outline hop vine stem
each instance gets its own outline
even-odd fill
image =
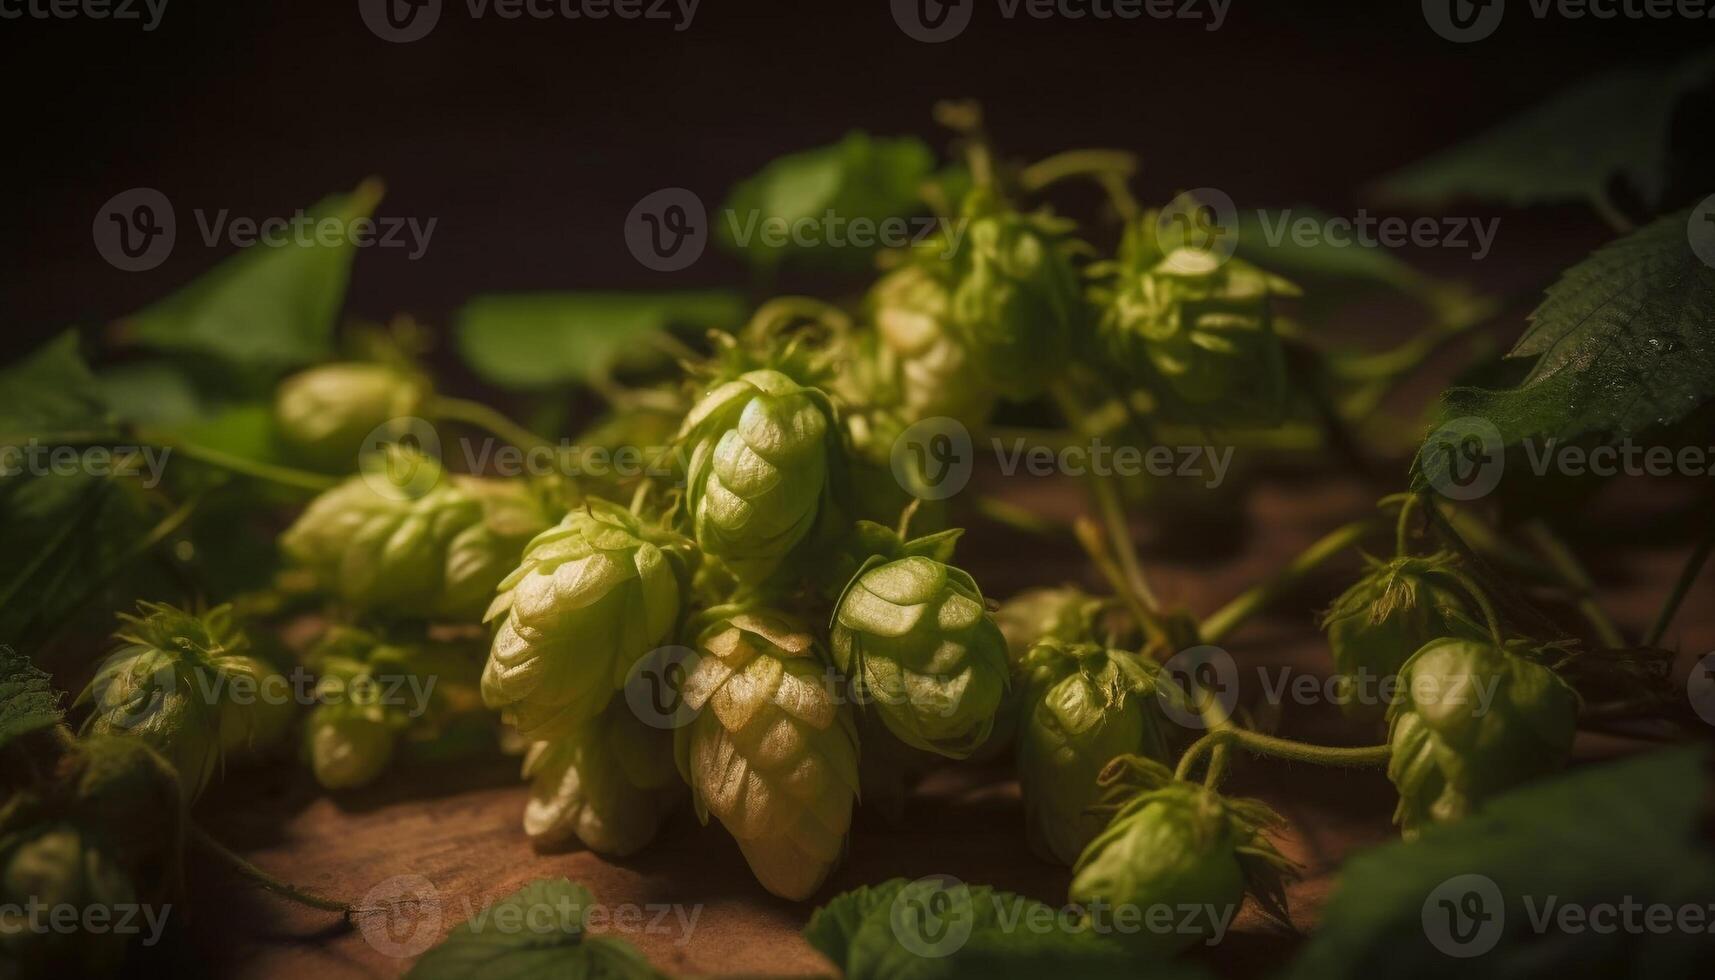
[[[553,449],[553,444],[515,422],[502,413],[481,403],[464,399],[437,396],[429,403],[428,412],[437,419],[464,423],[480,428],[509,442],[521,449]]]
[[[1656,647],[1663,640],[1692,584],[1696,581],[1715,546],[1715,508],[1711,508],[1702,537],[1687,560],[1671,591],[1644,641],[1645,647]]]
[[[1378,519],[1371,518],[1353,522],[1339,528],[1315,542],[1273,577],[1245,591],[1203,621],[1199,632],[1206,643],[1219,643],[1252,616],[1287,592],[1328,561],[1384,527]]]
[[[234,871],[256,883],[265,890],[299,904],[320,910],[340,913],[348,922],[355,912],[361,911],[349,903],[325,897],[300,888],[267,873],[229,849],[201,828],[193,826],[191,830],[192,840]]]

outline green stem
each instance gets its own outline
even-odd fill
[[[504,439],[520,449],[552,449],[553,445],[489,406],[472,400],[437,396],[428,405],[427,412],[437,419],[469,424]]]
[[[338,483],[337,478],[330,476],[244,458],[218,450],[168,438],[153,438],[144,440],[178,455],[241,475],[299,489],[318,492],[330,489]]]
[[[1256,754],[1332,767],[1365,767],[1386,764],[1390,756],[1390,745],[1383,745],[1355,747],[1338,747],[1313,744],[1234,727],[1228,731],[1235,743]]]
[[[320,910],[340,913],[348,919],[354,910],[351,904],[320,896],[292,885],[265,872],[223,845],[200,828],[193,826],[191,830],[193,841],[241,875],[250,879],[264,889],[296,903]]]
[[[1034,193],[1061,180],[1075,176],[1090,176],[1115,175],[1123,178],[1135,175],[1138,164],[1136,156],[1127,152],[1115,150],[1083,149],[1058,153],[1025,167],[1018,175],[1019,182],[1024,190]]]
[[[1644,642],[1645,647],[1657,647],[1666,634],[1691,586],[1697,579],[1715,546],[1715,517],[1711,518],[1701,539],[1682,569],[1673,589],[1659,613]]]
[[[1041,516],[1032,511],[993,496],[983,495],[976,499],[975,508],[979,514],[989,519],[1020,531],[1040,536],[1057,538],[1066,531],[1066,526]]]
[[[1117,491],[1108,478],[1096,477],[1091,480],[1103,521],[1108,531],[1119,566],[1131,586],[1145,606],[1153,612],[1159,612],[1160,605],[1144,574],[1137,557],[1128,521]]]
[[[1627,644],[1622,634],[1594,598],[1595,586],[1587,572],[1569,547],[1541,520],[1534,520],[1524,525],[1523,532],[1567,586],[1576,594],[1578,608],[1603,644],[1610,649],[1624,649]]]
[[[1396,557],[1406,557],[1409,551],[1410,521],[1421,499],[1413,493],[1405,496],[1401,503],[1396,528]]]
[[[1449,569],[1447,573],[1459,583],[1478,606],[1490,634],[1491,639],[1497,649],[1504,648],[1504,638],[1498,615],[1486,593],[1471,576],[1461,571]]]
[[[1108,581],[1115,594],[1126,606],[1152,643],[1164,641],[1168,633],[1154,610],[1144,604],[1112,558],[1106,536],[1096,524],[1086,517],[1080,517],[1074,525],[1074,535],[1098,569]]]
[[[1313,571],[1381,527],[1378,521],[1373,518],[1350,523],[1326,535],[1311,545],[1272,578],[1245,591],[1204,620],[1200,630],[1204,642],[1218,644],[1250,617],[1294,587]]]

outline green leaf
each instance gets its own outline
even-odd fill
[[[879,978],[914,980],[966,977],[1039,980],[1043,976],[1193,978],[1203,975],[1193,967],[1170,963],[1144,964],[1128,952],[1118,939],[1078,925],[1060,909],[988,886],[959,884],[949,879],[921,879],[911,882],[898,878],[838,895],[813,914],[803,933],[808,942],[837,966],[848,980]]]
[[[588,384],[607,378],[617,370],[653,367],[669,360],[666,351],[654,341],[675,325],[699,328],[732,325],[743,316],[744,304],[737,295],[719,290],[670,293],[626,293],[588,292],[491,295],[474,299],[457,314],[457,334],[460,351],[473,370],[487,381],[508,388],[541,388],[572,383]]]
[[[1430,829],[1416,843],[1392,843],[1350,859],[1319,929],[1288,975],[1303,980],[1374,977],[1472,978],[1526,976],[1697,976],[1706,971],[1710,937],[1682,932],[1573,931],[1557,926],[1559,909],[1630,901],[1706,910],[1715,889],[1715,855],[1698,834],[1707,779],[1702,751],[1675,749],[1586,769],[1526,787],[1491,802],[1478,814],[1459,823]],[[1501,927],[1489,952],[1456,959],[1434,944],[1428,932],[1453,925],[1471,945],[1483,941],[1470,912],[1497,916]],[[1445,888],[1443,884],[1465,875],[1482,875],[1495,885],[1481,905],[1467,904],[1466,878]],[[1531,918],[1541,920],[1550,899],[1556,915],[1540,933]]]
[[[477,913],[422,956],[406,975],[415,980],[464,980],[479,976],[503,977],[507,980],[601,978],[655,978],[661,976],[630,943],[613,937],[589,935],[584,930],[584,920],[595,902],[590,892],[564,878],[536,880]]]
[[[1602,196],[1610,177],[1625,176],[1650,205],[1658,203],[1665,183],[1671,116],[1682,95],[1705,81],[1715,68],[1715,55],[1704,54],[1677,64],[1609,71],[1596,76],[1458,146],[1383,178],[1377,189],[1382,198],[1436,207],[1454,199],[1468,198],[1518,206],[1585,200]]]
[[[1681,420],[1715,393],[1715,269],[1703,263],[1691,249],[1687,223],[1690,212],[1679,212],[1603,248],[1565,273],[1532,315],[1531,324],[1509,356],[1538,358],[1521,386],[1501,391],[1458,387],[1445,393],[1440,414],[1443,420],[1474,416],[1491,420],[1508,446],[1530,437],[1570,439],[1587,432],[1628,433]]]
[[[59,723],[64,716],[59,704],[62,694],[53,689],[49,675],[38,668],[26,657],[4,644],[0,644],[0,748],[21,736]]]
[[[66,444],[111,441],[119,434],[94,377],[78,352],[76,335],[68,331],[0,374],[0,536],[13,560],[0,574],[0,642],[21,643],[38,624],[56,622],[92,578],[103,577],[115,567],[137,528],[145,527],[145,513],[133,486],[121,486],[120,480],[83,471],[74,459],[64,458]]]
[[[20,361],[0,371],[0,446],[20,446],[33,438],[48,444],[72,438],[100,439],[115,434],[116,426],[93,375],[81,356],[76,332],[67,330]]]
[[[120,365],[102,370],[98,375],[102,397],[119,417],[130,423],[154,426],[171,426],[189,422],[201,417],[206,409],[194,379],[179,365],[164,358]]]
[[[825,265],[847,268],[865,268],[875,248],[833,243],[837,234],[843,243],[855,219],[877,223],[922,212],[921,186],[929,179],[935,163],[932,151],[917,138],[878,139],[854,130],[837,143],[781,157],[734,187],[716,221],[719,242],[728,250],[741,255],[756,269],[771,269],[790,256],[816,257]],[[792,240],[791,229],[800,221],[816,222],[812,245],[801,245]],[[824,223],[830,213],[844,224],[837,230]],[[769,233],[777,244],[769,244],[764,235]],[[904,228],[905,235],[917,229]]]
[[[356,247],[347,234],[335,245],[322,244],[314,233],[315,225],[328,218],[339,222],[342,230],[358,219],[369,217],[382,196],[382,184],[371,179],[349,194],[328,197],[307,210],[308,240],[273,246],[258,243],[239,252],[173,295],[122,321],[130,337],[143,346],[160,350],[209,354],[242,367],[282,368],[314,361],[332,353],[331,337],[341,308]]]
[[[1360,243],[1353,234],[1344,244],[1336,244],[1319,230],[1326,229],[1333,216],[1313,207],[1301,206],[1277,210],[1242,210],[1239,214],[1238,256],[1291,280],[1374,283],[1410,293],[1426,292],[1434,288],[1434,281],[1402,261],[1389,249]],[[1293,228],[1307,219],[1320,231],[1308,241],[1299,241]]]

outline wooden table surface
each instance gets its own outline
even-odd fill
[[[420,876],[432,886],[440,908],[389,937],[374,916],[368,931],[277,899],[199,861],[190,879],[191,948],[212,973],[245,977],[314,976],[321,980],[398,975],[411,965],[410,952],[532,879],[562,875],[589,888],[607,907],[639,906],[632,918],[608,927],[638,945],[657,966],[673,974],[821,974],[832,969],[798,934],[815,904],[844,889],[893,877],[947,874],[1061,904],[1069,873],[1035,859],[1024,845],[1022,805],[1005,766],[951,768],[932,777],[910,801],[904,825],[890,829],[860,811],[846,860],[814,903],[797,904],[770,897],[754,882],[736,846],[719,826],[700,827],[690,812],[680,812],[653,846],[630,860],[610,861],[578,848],[547,854],[534,852],[519,824],[526,793],[510,758],[479,765],[398,770],[366,790],[326,797],[298,769],[230,773],[198,809],[208,830],[268,871],[307,889],[349,900],[389,887],[397,876]],[[1325,532],[1365,512],[1372,495],[1358,483],[1276,473],[1258,478],[1242,498],[1241,518],[1136,523],[1147,570],[1166,600],[1204,614]],[[1313,925],[1344,856],[1391,838],[1392,789],[1379,771],[1344,771],[1239,761],[1228,789],[1269,800],[1291,823],[1279,846],[1306,869],[1290,893],[1293,921],[1300,931]],[[1672,513],[1696,488],[1623,485],[1606,490],[1581,526],[1588,560],[1609,608],[1628,632],[1641,633],[1683,560],[1688,531],[1646,535],[1637,504],[1647,495],[1650,513]],[[1227,645],[1241,664],[1324,672],[1327,654],[1312,614],[1351,580],[1355,562],[1342,560],[1242,630]],[[1080,579],[1087,571],[1076,552],[1040,548],[1001,528],[969,534],[961,559],[997,598],[1028,585]],[[1245,910],[1226,941],[1201,955],[1221,975],[1254,977],[1278,965],[1300,940]],[[1693,591],[1669,640],[1681,653],[1676,678],[1715,643],[1715,590],[1706,575]],[[1288,704],[1281,710],[1280,731],[1330,743],[1362,744],[1378,737],[1343,722],[1335,710]],[[1015,480],[995,489],[1040,512],[1070,518],[1079,504],[1062,482]],[[1622,737],[1580,736],[1580,760],[1628,751],[1637,746]]]

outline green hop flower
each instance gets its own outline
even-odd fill
[[[1499,649],[1488,639],[1442,638],[1429,642],[1406,662],[1401,672],[1400,696],[1389,708],[1391,758],[1387,772],[1400,796],[1394,819],[1407,839],[1415,838],[1426,825],[1460,820],[1492,797],[1561,766],[1570,753],[1580,703],[1577,694],[1554,671],[1526,657],[1522,643]]]
[[[281,537],[280,546],[289,559],[313,572],[321,587],[361,611],[398,616],[473,621],[480,617],[497,585],[516,564],[525,544],[552,522],[543,502],[532,488],[523,482],[441,475],[427,492],[416,496],[386,492],[374,478],[354,477],[319,496]]]
[[[376,429],[419,413],[430,393],[425,380],[396,367],[380,363],[346,362],[314,367],[286,378],[277,389],[274,411],[277,432],[294,456],[320,469],[341,472],[354,472],[366,440]]]
[[[1224,422],[1277,422],[1284,408],[1286,385],[1284,349],[1275,331],[1274,299],[1300,295],[1294,285],[1238,259],[1226,259],[1202,249],[1180,248],[1162,255],[1151,216],[1127,230],[1113,287],[1094,291],[1093,298],[1104,308],[1097,328],[1109,355],[1143,378],[1159,382],[1155,389],[1179,415]]]
[[[85,832],[68,823],[53,823],[0,837],[0,907],[18,911],[34,903],[49,911],[36,913],[45,916],[62,907],[76,908],[81,916],[87,909],[132,905],[137,899],[131,882],[115,860]],[[105,977],[118,975],[130,936],[110,930],[97,931],[18,928],[19,922],[7,922],[0,930],[0,975],[21,980],[64,976]]]
[[[1035,645],[1025,660],[1029,692],[1018,741],[1018,772],[1024,797],[1029,841],[1039,856],[1071,865],[1107,822],[1106,817],[1089,811],[1098,800],[1097,778],[1112,759],[1132,753],[1160,760],[1167,757],[1166,727],[1157,698],[1159,666],[1130,653],[1090,644],[1074,645],[1048,640]]]
[[[676,770],[672,732],[650,726],[637,718],[623,698],[615,698],[599,718],[568,736],[534,743],[525,757],[523,775],[532,780],[531,797],[524,811],[523,823],[526,833],[537,845],[556,845],[573,836],[596,853],[622,857],[635,853],[650,843],[684,794],[685,787]]]
[[[140,892],[152,897],[163,893],[178,875],[183,846],[185,826],[179,779],[171,764],[145,742],[131,737],[92,735],[78,740],[74,756],[72,804],[76,818],[90,827]]]
[[[388,767],[398,736],[410,723],[403,710],[382,703],[381,686],[368,663],[348,657],[329,655],[319,658],[315,705],[303,730],[304,753],[319,784],[330,790],[348,789],[371,783]]]
[[[468,703],[467,714],[478,711],[476,689],[479,666],[467,646],[441,643],[388,643],[372,632],[341,626],[330,629],[306,655],[306,662],[317,671],[316,704],[304,727],[301,752],[321,785],[328,789],[354,788],[372,782],[385,771],[404,737],[421,745],[440,735],[453,720],[455,700]]]
[[[940,416],[953,417],[974,426],[986,420],[997,395],[974,374],[970,351],[954,332],[950,320],[951,294],[946,284],[920,264],[908,264],[888,274],[873,287],[868,299],[869,311],[883,342],[898,364],[896,370],[903,407],[908,420]]]
[[[1335,601],[1322,620],[1345,695],[1341,699],[1348,713],[1361,713],[1352,689],[1365,680],[1395,677],[1407,659],[1430,640],[1451,635],[1483,635],[1483,630],[1471,617],[1469,601],[1454,570],[1456,556],[1445,554],[1425,558],[1405,557],[1383,562],[1371,559],[1369,572]]]
[[[1198,784],[1175,780],[1168,768],[1152,760],[1128,756],[1113,760],[1099,778],[1115,811],[1110,822],[1087,846],[1074,867],[1068,898],[1074,904],[1136,907],[1146,911],[1158,906],[1207,909],[1213,914],[1192,920],[1192,928],[1158,932],[1146,930],[1128,936],[1142,954],[1168,956],[1210,934],[1216,918],[1229,922],[1248,893],[1257,899],[1263,910],[1285,921],[1284,877],[1294,869],[1264,833],[1283,821],[1259,801],[1228,798]]]
[[[679,616],[683,594],[679,555],[688,543],[644,525],[623,507],[591,497],[586,505],[531,541],[518,568],[500,583],[500,593],[489,609],[485,620],[498,623],[481,683],[483,700],[491,707],[505,710],[523,738],[533,741],[568,735],[595,719],[639,659],[668,636]]]
[[[683,686],[686,703],[699,714],[676,732],[676,758],[701,821],[714,814],[737,841],[758,881],[771,893],[797,901],[814,894],[841,857],[859,784],[857,735],[850,710],[836,701],[826,668],[809,633],[799,624],[776,613],[736,615],[705,630],[697,641],[702,655]]]
[[[1006,639],[1010,661],[1018,668],[1022,668],[1027,653],[1042,640],[1056,640],[1068,644],[1094,642],[1091,619],[1099,602],[1077,587],[1061,586],[1026,590],[1002,602],[993,617]]]
[[[995,203],[986,191],[977,191],[965,202],[966,234],[953,259],[950,320],[965,350],[972,355],[985,384],[1005,397],[1023,400],[1040,391],[1059,371],[1068,350],[1076,347],[1085,312],[1078,277],[1068,257],[1063,225],[1043,217],[1022,215]]]
[[[94,711],[86,723],[86,730],[97,735],[129,735],[141,739],[170,762],[178,774],[186,801],[198,797],[226,753],[242,747],[264,747],[286,731],[278,706],[264,703],[286,693],[285,679],[246,653],[248,642],[233,621],[230,606],[222,606],[198,616],[163,604],[139,603],[140,616],[120,615],[124,627],[115,637],[124,644],[105,660],[79,701],[93,701]]]
[[[688,501],[696,542],[703,553],[721,559],[741,581],[756,583],[769,577],[816,525],[829,490],[829,466],[837,435],[830,401],[820,390],[802,387],[781,372],[757,369],[719,386],[702,399],[685,419],[679,438],[689,447]]]
[[[832,625],[832,646],[836,664],[851,682],[860,704],[877,712],[889,730],[907,745],[956,759],[966,758],[989,737],[1000,701],[1008,685],[1006,640],[988,614],[976,583],[966,572],[921,554],[890,560],[874,559],[852,579],[837,603]]]

